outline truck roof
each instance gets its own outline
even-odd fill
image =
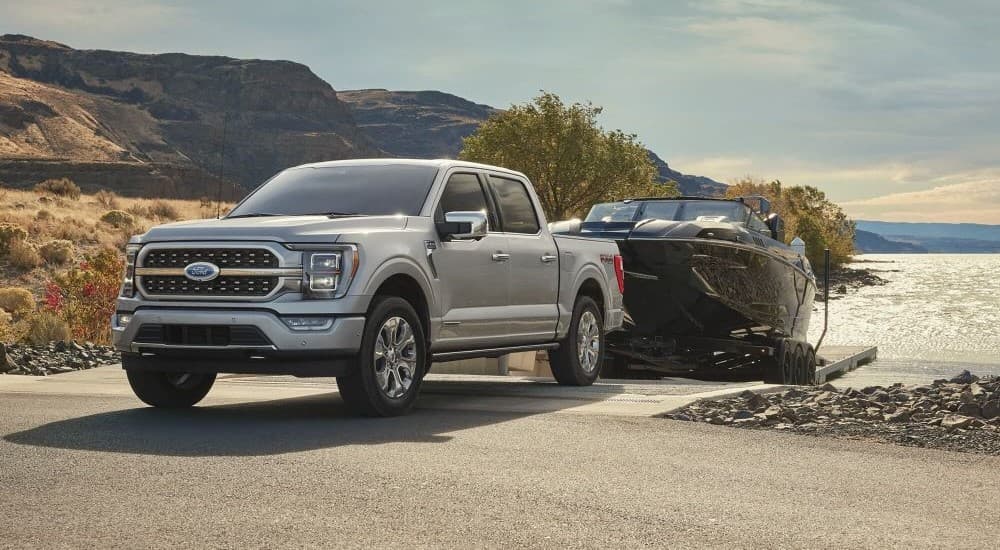
[[[450,168],[454,167],[483,169],[507,173],[527,179],[527,177],[522,173],[502,167],[453,159],[418,159],[396,158],[373,158],[369,159],[354,159],[318,162],[300,165],[291,168],[317,168],[343,166],[388,165],[412,165],[431,166],[439,168]]]

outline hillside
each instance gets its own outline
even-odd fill
[[[70,176],[86,189],[125,179],[131,186],[115,189],[123,193],[181,195],[205,194],[204,190],[187,189],[205,182],[211,190],[211,176],[224,171],[226,179],[249,189],[284,167],[318,160],[382,155],[380,151],[355,124],[348,108],[337,98],[336,91],[302,64],[285,61],[243,60],[171,53],[155,55],[79,49],[19,35],[2,35],[0,41],[0,174],[8,185],[27,186],[47,177]]]
[[[855,223],[859,231],[869,231],[897,243],[906,243],[934,253],[1000,253],[1000,225],[994,225],[963,223],[932,223],[926,222],[916,223],[872,221],[860,220]]]
[[[890,240],[878,234],[858,229],[855,234],[855,250],[859,253],[924,253],[928,251],[925,248],[908,242],[903,242]]]
[[[455,158],[461,150],[463,138],[473,133],[479,125],[499,109],[486,105],[478,104],[457,96],[437,91],[393,91],[381,89],[338,91],[338,97],[350,106],[358,126],[370,135],[377,146],[396,157]],[[658,170],[660,182],[676,181],[681,192],[686,195],[719,195],[725,192],[725,185],[705,177],[686,175],[674,170],[651,150],[650,158]]]
[[[130,196],[192,197],[213,196],[221,187],[226,198],[241,195],[284,167],[321,160],[380,156],[415,157],[456,157],[462,141],[497,109],[439,91],[403,92],[375,89],[338,92],[303,65],[288,61],[249,60],[173,53],[151,55],[98,50],[79,50],[54,42],[11,34],[0,36],[0,179],[6,186],[27,187],[47,178],[70,177],[88,192],[105,187]],[[650,151],[661,181],[676,180],[683,194],[720,194],[726,186],[707,178],[682,174]]]

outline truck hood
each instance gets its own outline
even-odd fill
[[[179,222],[156,226],[138,238],[140,243],[179,241],[219,241],[240,240],[311,243],[328,243],[337,242],[342,234],[351,234],[401,230],[405,228],[409,219],[405,216],[377,216],[334,218],[323,216],[275,216],[267,217],[199,220]]]

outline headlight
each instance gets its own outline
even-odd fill
[[[135,293],[134,278],[136,259],[139,251],[142,245],[136,244],[128,244],[125,249],[126,259],[125,270],[121,287],[120,296],[129,298],[133,297]]]
[[[312,298],[337,298],[344,295],[358,267],[359,259],[357,247],[353,245],[337,245],[336,249],[331,247],[323,250],[310,250],[306,248],[303,254],[304,279],[303,284],[305,293]]]

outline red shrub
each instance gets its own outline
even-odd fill
[[[109,321],[115,309],[124,267],[124,261],[120,253],[112,249],[104,249],[95,255],[90,256],[76,267],[58,276],[46,286],[45,297],[45,307],[57,313],[69,325],[74,339],[108,344],[110,337]]]

